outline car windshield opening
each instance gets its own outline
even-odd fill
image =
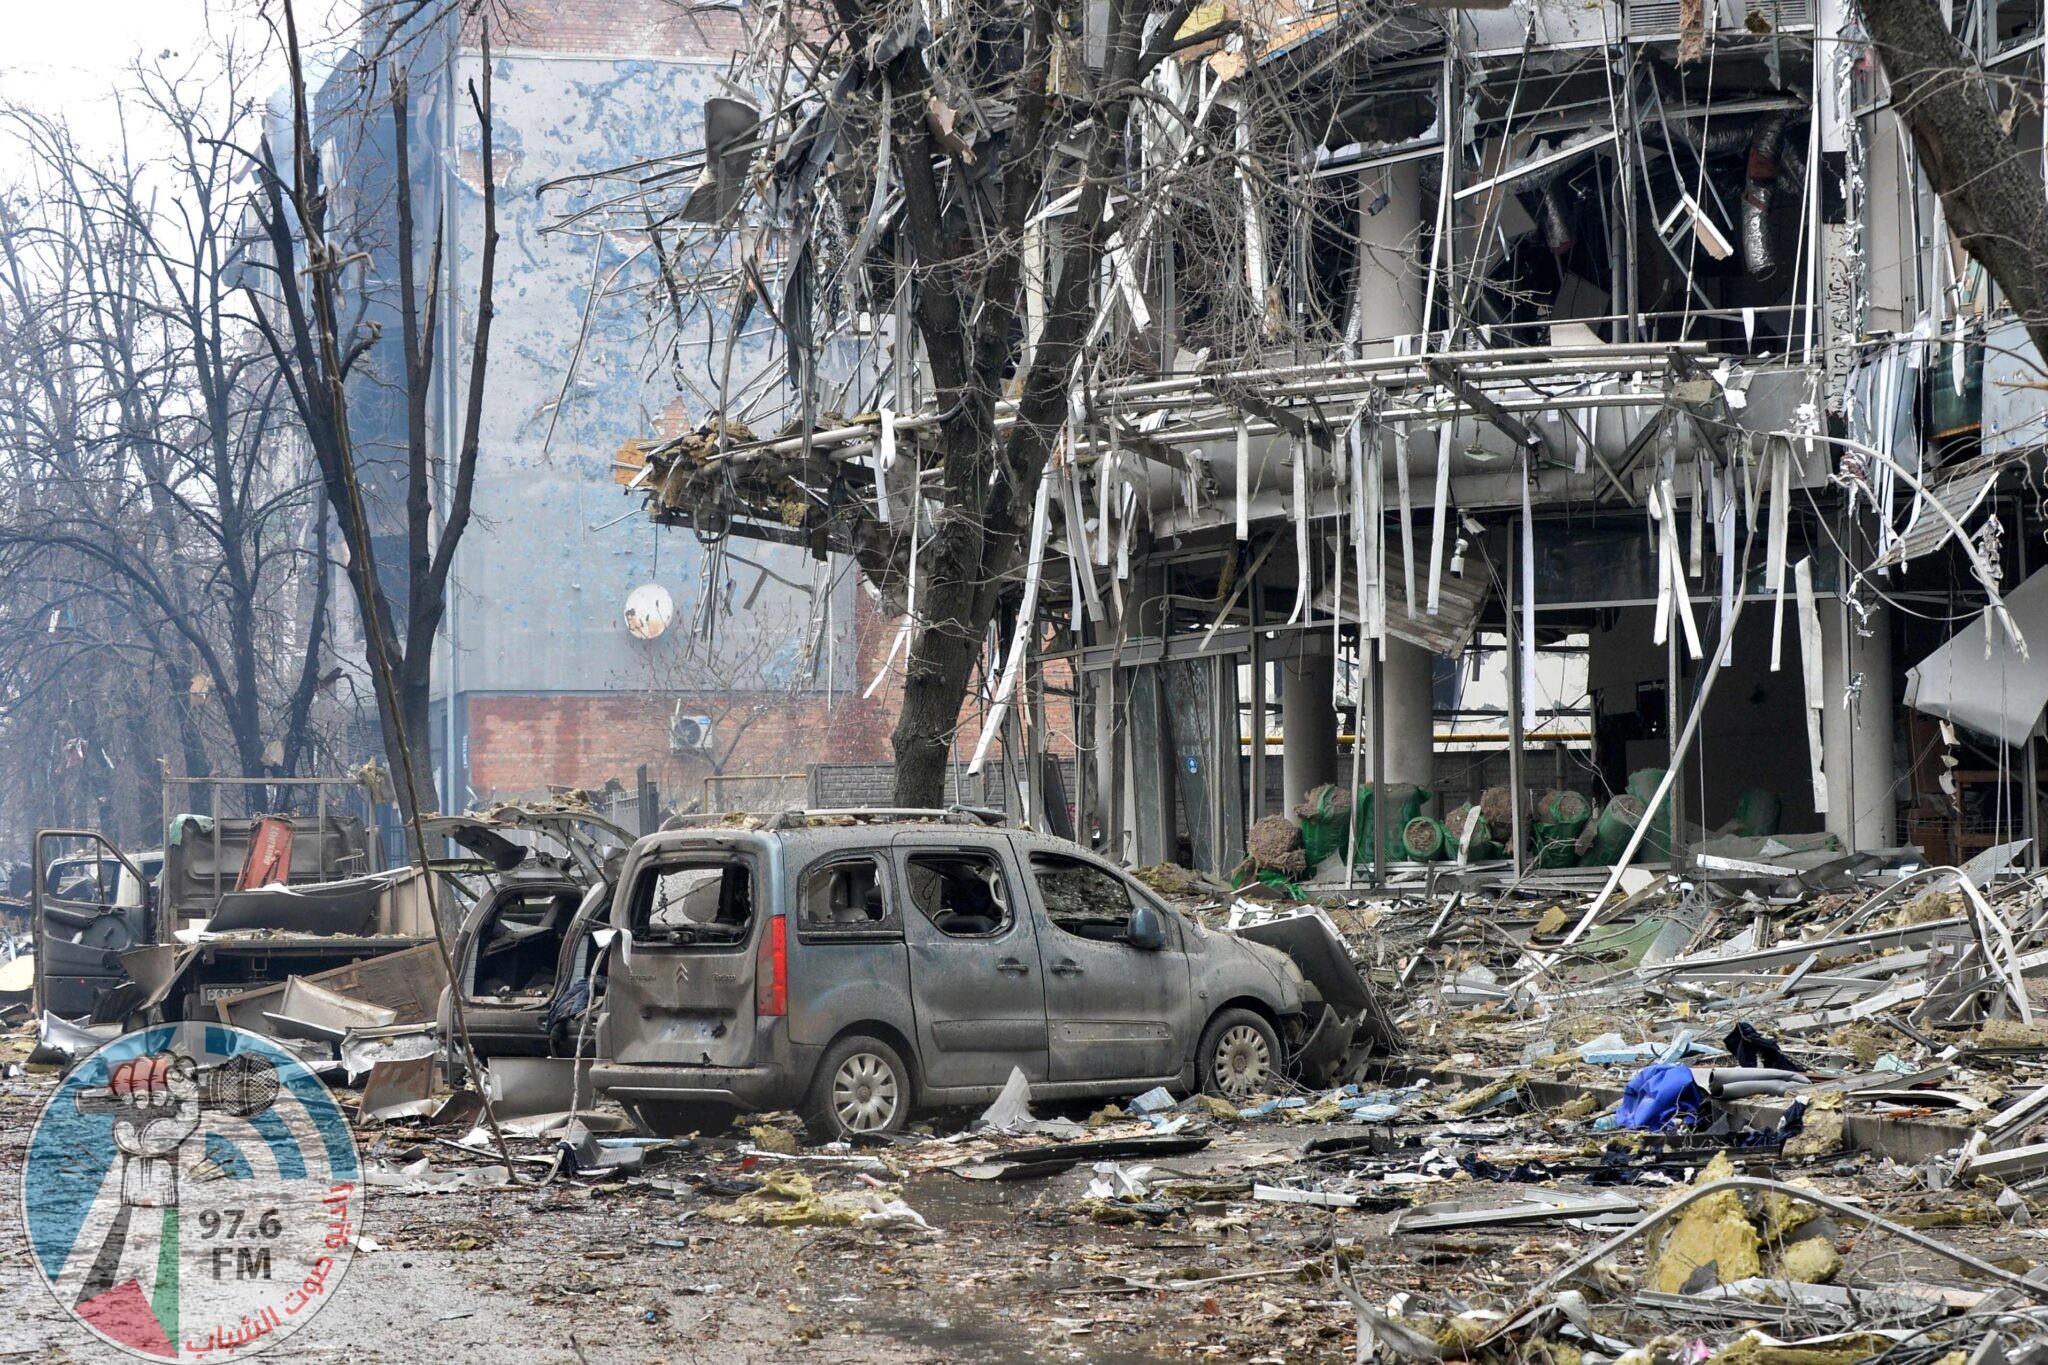
[[[474,998],[546,997],[553,989],[562,941],[580,900],[579,892],[564,888],[537,888],[509,894],[487,924],[477,961],[472,993]]]
[[[694,860],[660,866],[643,875],[634,906],[633,924],[636,936],[649,941],[681,944],[734,945],[746,941],[755,909],[750,870],[744,863],[719,860]]]

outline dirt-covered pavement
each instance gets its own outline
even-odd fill
[[[999,1160],[1106,1140],[1163,1141],[1151,1124],[1122,1115],[1073,1113],[1078,1134],[913,1140],[856,1153],[758,1151],[788,1144],[788,1121],[662,1152],[639,1175],[418,1193],[387,1185],[371,1191],[361,1251],[320,1317],[276,1349],[275,1358],[380,1361],[487,1359],[521,1362],[970,1361],[1353,1361],[1360,1317],[1335,1278],[1346,1276],[1374,1309],[1394,1309],[1450,1345],[1499,1321],[1533,1284],[1638,1216],[1618,1213],[1604,1227],[1551,1218],[1520,1225],[1402,1233],[1389,1224],[1423,1204],[1495,1209],[1533,1199],[1605,1197],[1652,1210],[1705,1159],[1593,1135],[1583,1102],[1546,1110],[1510,1096],[1484,1100],[1480,1117],[1455,1113],[1449,1084],[1371,1099],[1403,1111],[1388,1122],[1362,1122],[1327,1096],[1243,1122],[1211,1101],[1184,1102],[1164,1138],[1198,1150],[1135,1156],[998,1180]],[[2006,1268],[2025,1271],[2044,1250],[2041,1233],[1979,1189],[1926,1190],[1908,1165],[1814,1144],[1737,1152],[1743,1172],[1810,1181]],[[39,1281],[10,1198],[0,1359],[107,1360],[115,1357],[74,1325]],[[1804,1227],[1842,1250],[1836,1283],[1936,1285],[1960,1308],[1997,1286],[1984,1276],[1839,1220]],[[1593,1332],[1634,1346],[1683,1330],[1726,1340],[1754,1310],[1691,1327],[1630,1305],[1670,1269],[1629,1247],[1595,1278]],[[424,1126],[359,1132],[368,1168],[388,1172],[425,1158],[435,1172],[486,1171],[494,1159],[454,1148],[461,1128]],[[29,1128],[57,1078],[45,1070],[0,1080],[0,1178],[18,1189]],[[1764,1278],[1789,1274],[1774,1232],[1750,1238],[1741,1207],[1729,1205],[1704,1232],[1726,1254],[1729,1221],[1759,1254]],[[1549,1360],[1601,1359],[1596,1340],[1564,1324]],[[1273,1200],[1274,1189],[1355,1205],[1337,1208]],[[545,1178],[545,1162],[518,1160],[521,1182]],[[513,1151],[540,1158],[550,1144],[526,1138]],[[1767,1231],[1778,1214],[1757,1205],[1753,1226]],[[930,1227],[889,1213],[898,1198]],[[1830,1326],[1808,1313],[1802,1331]]]
[[[522,1361],[937,1361],[1226,1359],[1349,1360],[1353,1314],[1318,1277],[1333,1240],[1367,1230],[1324,1213],[1251,1220],[1232,1216],[1228,1198],[1186,1201],[1155,1225],[1150,1207],[1128,1224],[1107,1221],[1085,1201],[1090,1168],[1017,1183],[966,1179],[942,1170],[907,1173],[900,1194],[932,1230],[736,1224],[706,1215],[734,1201],[692,1187],[702,1177],[739,1186],[807,1162],[741,1154],[745,1133],[672,1153],[648,1166],[645,1180],[589,1181],[559,1176],[546,1185],[419,1194],[373,1190],[362,1231],[378,1249],[355,1255],[339,1292],[310,1327],[278,1349],[287,1358],[409,1361],[457,1356]],[[13,1198],[0,1283],[12,1311],[0,1318],[0,1357],[97,1360],[110,1354],[76,1327],[45,1290],[30,1261]],[[1296,1143],[1244,1130],[1220,1134],[1208,1150],[1156,1167],[1208,1181],[1279,1161]],[[56,1077],[30,1074],[4,1082],[0,1175],[16,1191],[30,1128]],[[442,1170],[486,1163],[424,1137],[360,1134],[369,1161],[424,1152]],[[1405,1283],[1421,1272],[1404,1258],[1376,1255],[1367,1270],[1386,1283]],[[1266,1272],[1306,1264],[1308,1269],[1203,1287],[1180,1283],[1243,1270]],[[867,1180],[810,1168],[820,1191],[864,1191]],[[546,1168],[522,1165],[521,1177],[539,1179]],[[514,1149],[538,1154],[545,1144],[526,1140]]]

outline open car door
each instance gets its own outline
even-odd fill
[[[549,1011],[563,983],[562,973],[575,967],[576,956],[568,950],[572,938],[587,938],[593,909],[609,903],[610,885],[583,886],[571,881],[550,879],[512,882],[499,886],[473,909],[458,934],[453,955],[470,1039],[479,1057],[506,1055],[549,1055]]]
[[[461,990],[468,1033],[479,1057],[550,1054],[556,1019],[579,1017],[588,1006],[596,944],[591,937],[609,906],[613,876],[634,836],[593,812],[569,808],[533,808],[509,803],[484,813],[428,818],[424,823],[428,838],[447,837],[494,869],[494,883],[465,918],[453,947],[456,982],[439,1007],[445,1031],[453,1037],[452,989]]]
[[[636,837],[595,812],[572,809],[535,809],[509,803],[484,813],[424,817],[422,824],[427,838],[446,837],[483,861],[499,875],[518,871],[541,875],[554,875],[589,885],[608,878]],[[514,832],[545,837],[546,844],[509,837]]]
[[[39,1009],[67,1019],[94,1018],[113,991],[130,981],[121,963],[121,953],[152,943],[148,879],[137,864],[96,830],[45,829],[35,833],[31,913],[35,947],[35,998]]]

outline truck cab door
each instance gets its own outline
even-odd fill
[[[921,1081],[932,1087],[1000,1087],[1015,1066],[1034,1082],[1048,1079],[1046,996],[1034,915],[1030,912],[1008,840],[962,841],[939,832],[899,835],[894,842],[897,880],[908,903],[903,912]]]
[[[1178,1076],[1195,1043],[1189,970],[1181,928],[1170,916],[1159,916],[1165,927],[1164,946],[1145,948],[1130,942],[1128,930],[1138,895],[1118,872],[1091,859],[1037,850],[1029,858],[1034,906],[1045,919],[1040,928],[1040,955],[1044,964],[1052,1082],[1159,1081]]]
[[[92,1018],[103,997],[131,980],[120,962],[120,954],[153,943],[148,897],[121,897],[115,894],[124,872],[143,887],[149,880],[126,855],[97,831],[49,829],[35,833],[31,906],[35,946],[35,998],[40,1009],[67,1019]]]

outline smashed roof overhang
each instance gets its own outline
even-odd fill
[[[1267,501],[1252,512],[1254,519],[1283,515],[1283,479],[1262,469],[1286,458],[1289,441],[1303,434],[1326,447],[1364,416],[1395,432],[1451,432],[1451,472],[1460,506],[1509,505],[1521,496],[1513,474],[1520,449],[1533,444],[1542,478],[1533,493],[1539,503],[1572,502],[1593,493],[1638,506],[1656,461],[1644,459],[1647,430],[1673,412],[1677,454],[1693,454],[1703,438],[1685,414],[1714,409],[1729,423],[1763,433],[1792,426],[1803,372],[1794,366],[1723,359],[1709,372],[1704,342],[1501,347],[1430,354],[1339,358],[1291,365],[1218,368],[1098,388],[1087,394],[1072,456],[1084,479],[1111,457],[1136,456],[1146,512],[1161,534],[1178,534],[1212,524],[1219,512],[1185,491],[1204,476],[1205,446],[1222,447],[1245,437],[1261,470],[1248,484]],[[724,448],[709,435],[622,450],[614,469],[627,490],[644,492],[659,522],[818,548],[810,508],[824,514],[826,549],[847,550],[844,524],[831,515],[833,497],[874,498],[874,470],[885,454],[939,428],[938,411],[895,414],[885,434],[881,413],[863,413],[828,427],[758,439],[735,431]],[[1410,474],[1434,472],[1434,439],[1407,451]],[[1801,459],[1794,473],[1797,487],[1826,480],[1825,461]],[[1002,401],[995,408],[998,432],[1014,423],[1014,404]],[[889,495],[907,511],[908,483],[899,478]]]
[[[1994,737],[2011,746],[2023,746],[2039,728],[2044,707],[2048,707],[2048,666],[2031,659],[1988,617],[1973,623],[1906,672],[1905,702],[1916,710]],[[2006,607],[2025,639],[2048,639],[2048,569],[2034,574],[2005,597]]]

